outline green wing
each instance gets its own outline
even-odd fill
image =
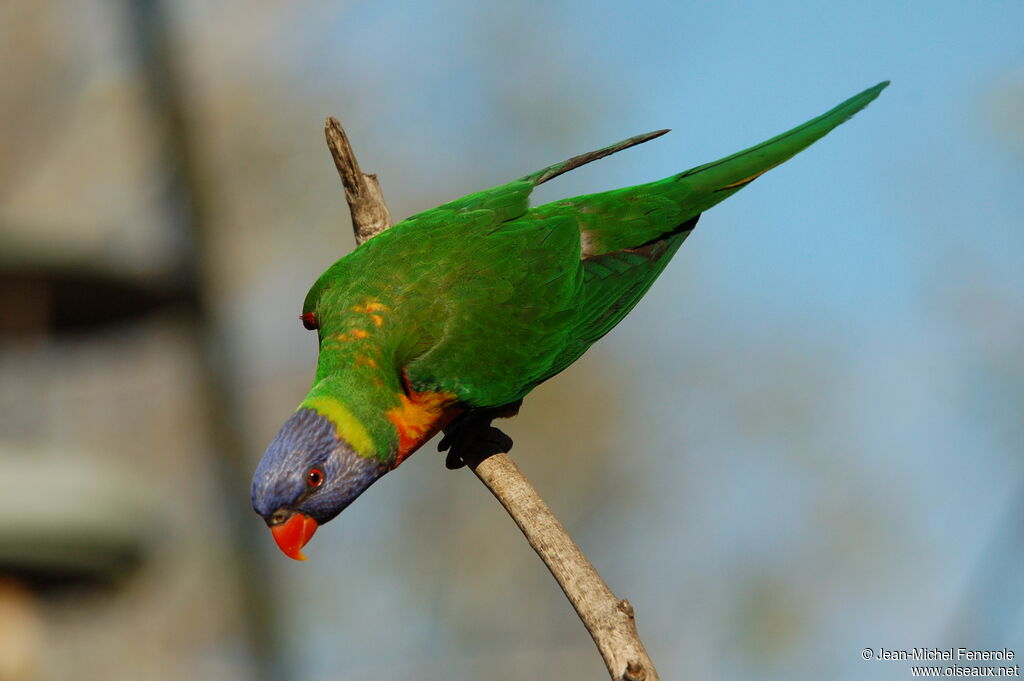
[[[499,406],[517,400],[541,382],[567,367],[620,321],[644,295],[693,228],[700,214],[824,136],[878,96],[887,82],[864,91],[821,116],[765,142],[725,158],[652,183],[563,200],[529,209],[529,194],[535,186],[583,164],[659,136],[666,131],[651,132],[542,169],[514,182],[460,199],[413,217],[360,247],[408,238],[431,251],[421,257],[431,262],[429,280],[437,298],[423,303],[445,320],[407,368],[411,380],[420,388],[450,390],[473,407]]]
[[[571,340],[576,300],[582,285],[583,272],[580,266],[579,234],[574,223],[565,217],[542,221],[519,219],[475,232],[456,258],[445,258],[444,273],[438,278],[437,299],[430,314],[445,320],[436,343],[406,367],[413,388],[452,391],[462,402],[475,407],[498,406],[514,401],[536,384]]]

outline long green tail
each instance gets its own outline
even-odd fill
[[[739,190],[767,171],[781,164],[809,146],[846,121],[872,101],[889,85],[889,81],[885,81],[856,95],[827,112],[791,130],[755,146],[714,162],[702,165],[682,173],[670,179],[684,185],[685,191],[693,196],[692,202],[687,201],[687,208],[695,214],[706,210]]]
[[[889,83],[885,81],[851,98],[824,114],[767,141],[724,158],[651,183],[567,199],[534,208],[529,215],[538,218],[569,215],[577,219],[583,238],[585,256],[596,256],[642,245],[675,231],[678,227],[740,190],[762,174],[786,161],[850,118],[878,96]],[[635,137],[591,154],[595,159],[658,136],[660,132]],[[571,160],[533,174],[525,179],[545,180],[567,169],[582,165]],[[575,159],[590,157],[586,154]]]
[[[700,213],[735,193],[765,172],[787,160],[838,126],[874,99],[889,83],[884,82],[853,97],[826,113],[792,130],[746,150],[656,182],[552,203],[533,209],[529,214],[540,219],[556,215],[575,218],[582,234],[584,281],[574,319],[573,341],[555,358],[549,370],[535,382],[545,380],[571,364],[594,342],[613,328],[642,297],[692,230]],[[524,179],[548,178],[579,165],[588,155],[583,155],[536,173]],[[656,133],[633,138],[593,153],[595,159],[654,137]]]

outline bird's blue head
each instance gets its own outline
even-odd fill
[[[254,475],[251,494],[253,507],[271,529],[278,545],[285,554],[295,559],[304,560],[301,550],[319,526],[331,520],[388,470],[387,465],[359,455],[348,442],[338,436],[335,423],[311,408],[300,408],[285,423],[266,451]]]

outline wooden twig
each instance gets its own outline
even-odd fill
[[[329,116],[325,125],[325,132],[327,143],[342,182],[350,209],[354,234],[357,245],[384,231],[391,226],[391,218],[376,175],[363,173],[359,166],[346,134],[337,119]]]
[[[469,466],[508,512],[557,581],[591,635],[601,654],[612,679],[628,681],[658,681],[659,677],[638,635],[632,607],[627,600],[619,600],[610,589],[519,468],[506,453],[498,453]]]
[[[468,461],[468,466],[499,501],[516,523],[532,547],[556,579],[597,645],[613,681],[659,681],[659,677],[638,635],[631,604],[615,596],[519,468],[504,451],[479,460]],[[359,244],[390,227],[390,217],[376,176],[362,173],[341,124],[335,118],[328,118],[326,128],[328,144],[342,180],[351,212],[356,240]]]

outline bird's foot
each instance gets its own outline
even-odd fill
[[[494,454],[508,452],[513,446],[512,438],[499,429],[491,425],[492,420],[501,415],[497,410],[481,410],[468,411],[455,419],[443,430],[444,435],[438,446],[438,451],[447,451],[445,466],[452,471],[468,465],[475,465]]]

